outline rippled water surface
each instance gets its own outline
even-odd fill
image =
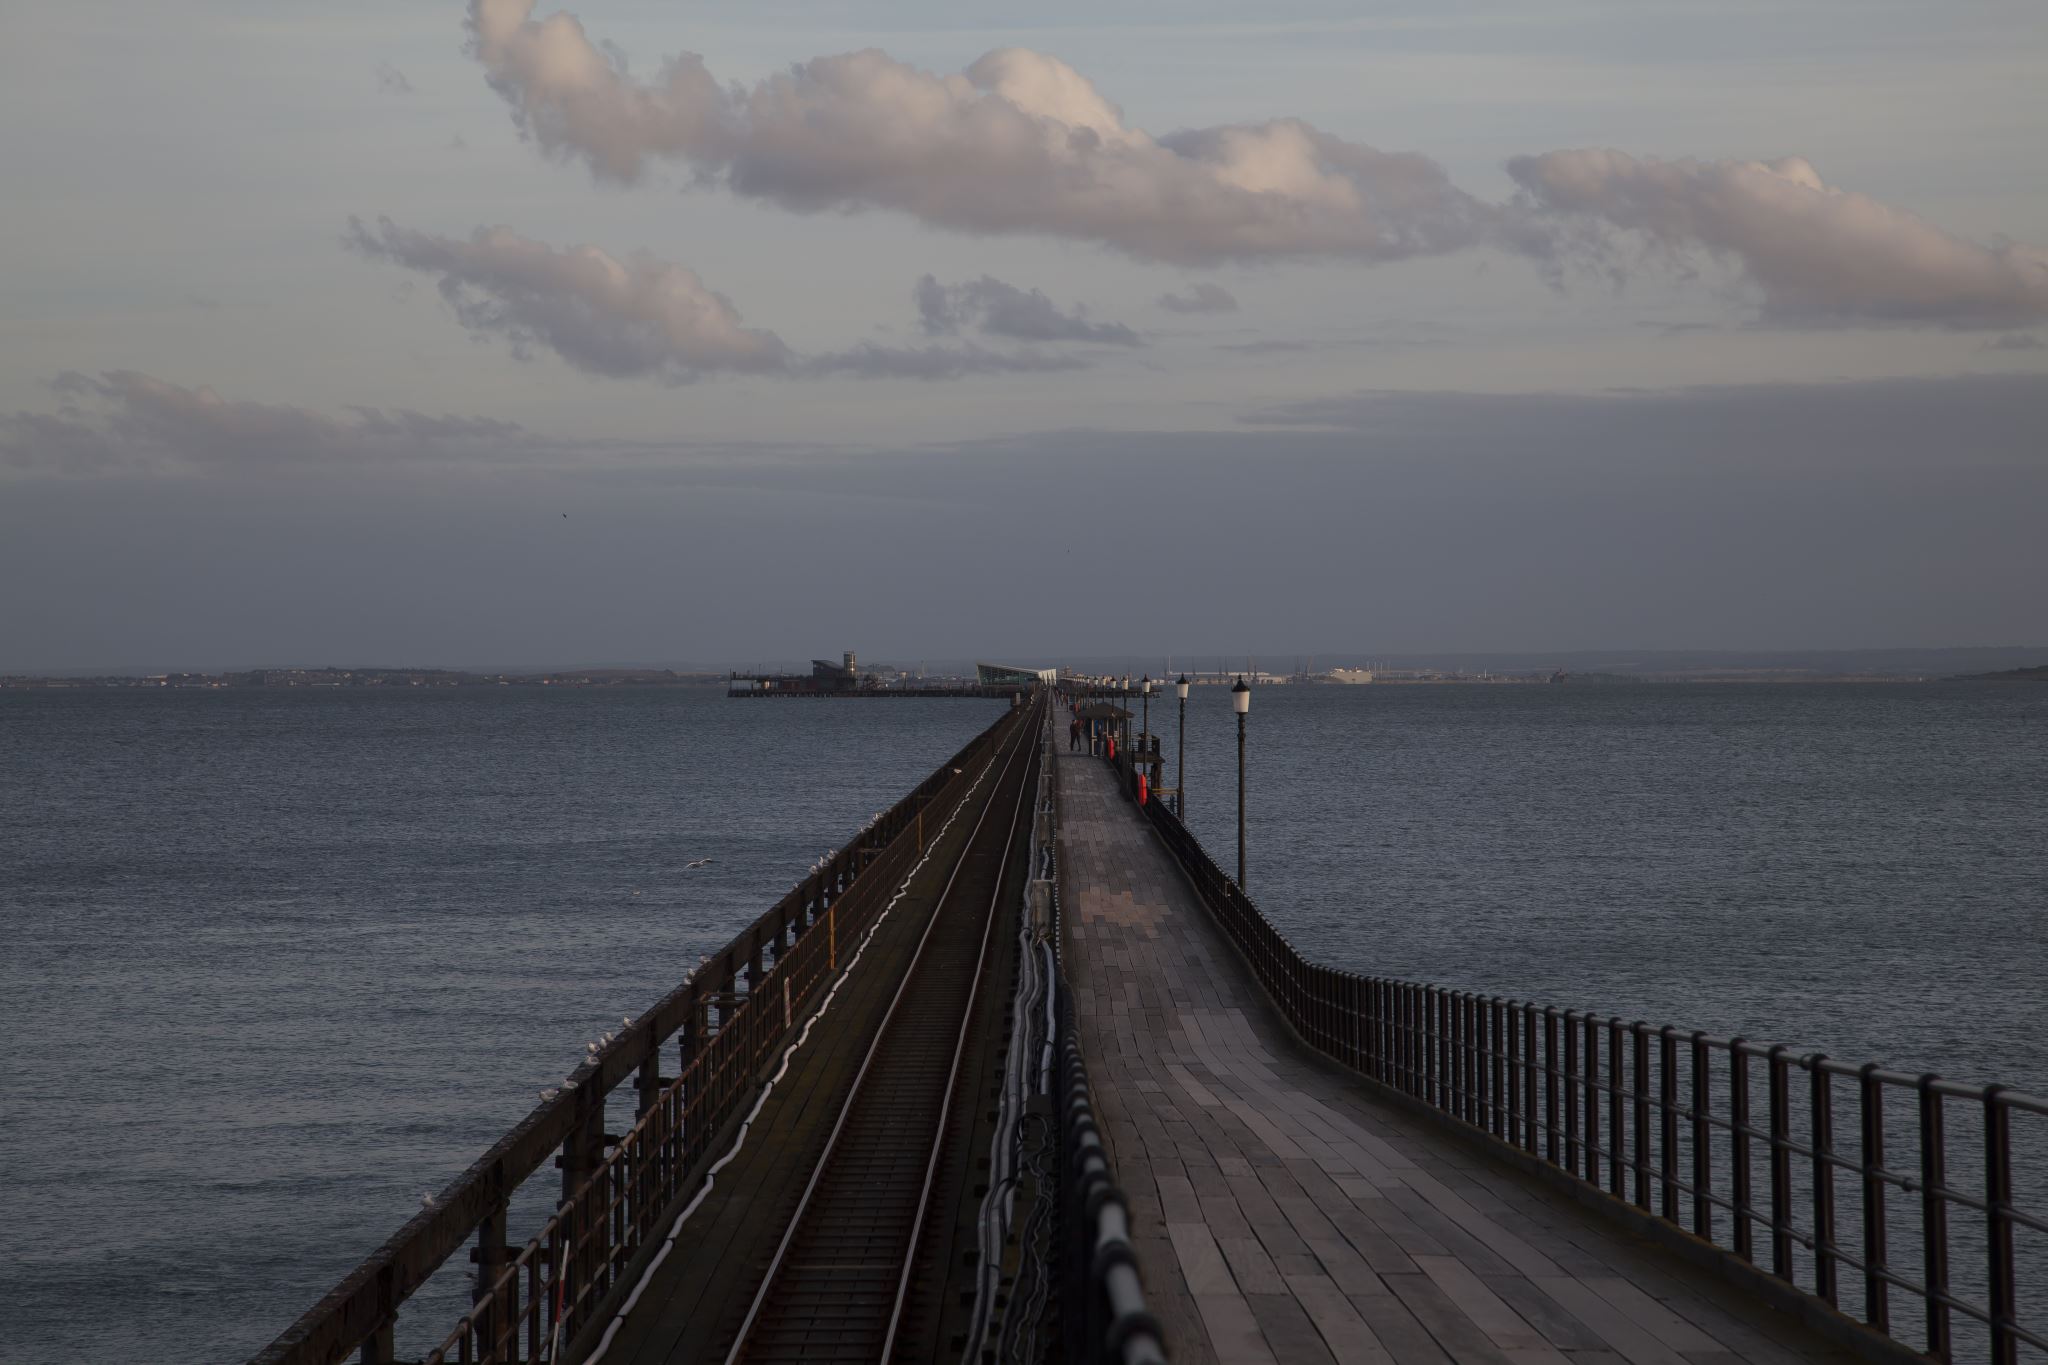
[[[2048,685],[1943,684],[1271,687],[1258,690],[1247,723],[1248,887],[1309,955],[1339,966],[1826,1051],[1832,1055],[2048,1091]],[[1236,731],[1224,689],[1195,688],[1188,703],[1188,822],[1228,870],[1235,868]],[[1170,756],[1179,730],[1175,702],[1153,704],[1153,724]]]
[[[9,1045],[0,1144],[11,1230],[0,1252],[0,1360],[236,1360],[265,1344],[523,1114],[582,1057],[585,1042],[643,1008],[766,907],[825,849],[840,844],[1000,713],[985,701],[729,702],[709,688],[623,691],[0,694],[0,850],[7,951],[0,958],[0,1021]],[[453,1324],[461,1285],[449,1283],[400,1346]]]
[[[8,1039],[0,1154],[14,1216],[0,1263],[5,1361],[234,1359],[266,1342],[532,1104],[598,1032],[651,1001],[839,842],[996,715],[986,702],[740,703],[695,688],[623,692],[0,694],[1,1022]],[[2048,1091],[2048,686],[1925,685],[1262,688],[1250,715],[1250,889],[1311,955],[1346,965]],[[1223,690],[1195,690],[1187,728],[1190,823],[1228,866],[1235,847],[1235,730]],[[1177,728],[1170,699],[1151,708],[1171,753]]]

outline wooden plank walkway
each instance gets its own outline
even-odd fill
[[[1148,1296],[1180,1365],[1429,1362],[1535,1365],[1771,1365],[1852,1359],[1794,1322],[1412,1116],[1377,1101],[1353,1075],[1299,1043],[1276,1014],[1135,809],[1118,794],[1106,764],[1062,751],[1059,760],[1065,968],[1076,999],[1081,1039],[1117,1175],[1131,1202]]]

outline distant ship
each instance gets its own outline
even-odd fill
[[[1371,669],[1336,668],[1323,675],[1327,682],[1342,684],[1371,684],[1374,680],[1374,673]]]

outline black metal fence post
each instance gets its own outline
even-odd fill
[[[1815,1293],[1832,1307],[1838,1298],[1834,1176],[1832,1079],[1824,1067],[1825,1055],[1817,1054],[1806,1060],[1811,1069],[1810,1145],[1812,1150],[1813,1244]]]
[[[1679,1223],[1679,1113],[1676,1034],[1674,1026],[1667,1024],[1659,1028],[1660,1111],[1662,1186],[1662,1217],[1674,1224]]]
[[[1710,1241],[1713,1235],[1712,1170],[1711,1075],[1710,1055],[1703,1031],[1693,1031],[1691,1052],[1693,1173],[1694,1194],[1693,1228],[1694,1234]]]
[[[1886,1208],[1884,1117],[1884,1089],[1876,1076],[1877,1066],[1872,1062],[1859,1069],[1862,1186],[1863,1259],[1865,1264],[1865,1319],[1872,1325],[1889,1334],[1889,1285],[1883,1274],[1888,1268]]]
[[[1635,1202],[1641,1209],[1652,1209],[1652,1166],[1650,1125],[1651,1101],[1650,1032],[1645,1022],[1637,1019],[1631,1027],[1633,1039],[1633,1093],[1634,1131],[1633,1161],[1635,1177]]]
[[[2000,1100],[2006,1087],[1994,1084],[1985,1089],[1983,1100],[1983,1121],[1985,1140],[1987,1273],[1988,1279],[1992,1365],[2016,1365],[2018,1341],[2015,1333],[2017,1309],[2013,1222],[2011,1217],[2012,1193],[2011,1144],[2009,1111]]]
[[[1789,1049],[1782,1044],[1771,1047],[1768,1057],[1769,1150],[1768,1165],[1770,1175],[1772,1263],[1772,1272],[1789,1283],[1794,1279],[1792,1221],[1791,1159],[1789,1120]]]
[[[1731,1040],[1729,1051],[1729,1103],[1731,1144],[1731,1201],[1734,1206],[1732,1237],[1736,1256],[1753,1263],[1753,1220],[1751,1152],[1751,1116],[1749,1098],[1749,1059],[1744,1040],[1739,1036]]]
[[[1949,1283],[1944,1121],[1942,1096],[1936,1087],[1939,1077],[1931,1073],[1922,1076],[1918,1086],[1922,1199],[1923,1266],[1926,1301],[1927,1355],[1944,1362],[1951,1358],[1952,1339],[1949,1308],[1947,1302]]]

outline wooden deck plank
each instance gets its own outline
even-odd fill
[[[1346,1365],[1444,1365],[1450,1361],[1526,1365],[1769,1365],[1849,1359],[1782,1316],[1633,1237],[1522,1174],[1448,1138],[1431,1123],[1381,1102],[1355,1076],[1303,1047],[1282,1022],[1134,808],[1116,793],[1107,766],[1082,756],[1059,761],[1064,956],[1105,1139],[1136,1216],[1165,1222],[1139,1231],[1148,1295],[1178,1361],[1334,1361]]]

